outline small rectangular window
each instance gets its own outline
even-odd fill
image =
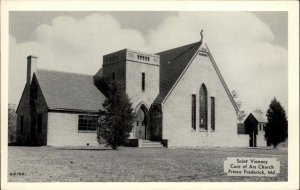
[[[42,131],[42,114],[38,114],[37,119],[37,131],[40,132]]]
[[[194,94],[192,94],[192,111],[191,109],[192,113],[192,127],[195,131],[196,129],[196,95]]]
[[[214,130],[215,130],[215,98],[213,97],[211,97],[211,129]]]
[[[97,131],[98,116],[88,115],[79,115],[78,128],[79,131],[93,132]]]
[[[21,116],[20,123],[20,133],[24,133],[23,132],[24,128],[23,130],[24,126],[24,116]]]
[[[143,71],[142,76],[142,91],[145,91],[145,73]]]

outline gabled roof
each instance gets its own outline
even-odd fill
[[[257,120],[251,112],[247,117],[244,122],[245,124],[248,123],[253,123],[257,124],[259,122]]]
[[[172,49],[165,51],[157,53],[155,54],[160,55],[160,85],[159,94],[157,98],[155,99],[154,103],[158,104],[163,102],[164,99],[167,95],[175,83],[194,55],[199,48],[200,46],[200,42],[196,42],[196,43],[191,44]]]
[[[255,111],[251,112],[250,112],[247,117],[246,117],[240,122],[243,122],[244,123],[246,119],[250,116],[250,114],[260,123],[267,123],[267,119],[265,115],[263,114],[256,113]]]
[[[92,75],[88,75],[72,73],[56,71],[44,70],[39,69],[36,74],[37,79],[40,86],[45,99],[49,108],[49,109],[66,110],[94,111],[97,111],[102,108],[102,104],[106,98],[97,88],[94,84]]]
[[[267,123],[267,119],[266,118],[263,114],[259,114],[259,113],[254,112],[252,113],[255,118],[256,118],[259,123]]]
[[[159,94],[153,103],[158,104],[163,103],[164,100],[172,89],[172,88],[190,62],[202,43],[202,41],[183,46],[165,51],[156,54],[160,55],[160,90]],[[207,46],[208,54],[210,59],[211,59],[213,67],[214,67],[221,82],[232,104],[237,112],[239,111],[237,106],[218,68]]]

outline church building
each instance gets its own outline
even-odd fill
[[[131,146],[146,147],[147,143],[168,147],[218,147],[249,146],[249,137],[237,134],[237,124],[236,113],[239,111],[214,59],[207,45],[202,43],[202,39],[197,42],[161,52],[155,53],[150,53],[128,49],[124,49],[103,56],[103,65],[94,76],[57,71],[37,69],[37,56],[27,56],[27,81],[17,109],[17,141],[19,145],[56,146],[77,146],[98,145],[97,138],[97,128],[98,110],[102,108],[102,104],[106,98],[104,94],[95,84],[102,78],[119,81],[123,86],[131,101],[136,117],[129,141]]]

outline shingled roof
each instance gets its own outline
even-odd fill
[[[159,94],[155,100],[154,103],[158,104],[162,102],[169,92],[189,62],[200,46],[200,42],[190,44],[165,51],[157,53],[155,54],[160,55],[160,85]]]
[[[106,98],[94,85],[93,79],[93,75],[88,75],[72,73],[56,71],[44,70],[39,69],[36,74],[38,81],[47,104],[50,109],[67,110],[71,110],[90,111],[92,112],[97,111],[102,108],[102,104]]]

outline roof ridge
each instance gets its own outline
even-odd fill
[[[160,56],[160,90],[159,94],[155,100],[155,103],[162,103],[173,87],[177,82],[178,79],[184,71],[186,67],[195,54],[199,49],[201,44],[201,41],[182,46],[158,53]],[[171,63],[172,61],[172,64],[168,64]]]
[[[156,54],[160,54],[170,51],[181,48],[188,46],[195,47],[193,46],[199,43],[201,43],[199,42],[201,41],[192,43],[177,47],[170,49],[155,53]]]
[[[90,74],[77,73],[65,71],[56,70],[44,69],[37,69],[37,74],[39,70],[40,71],[53,72],[57,73],[72,74],[76,75],[89,76],[94,76]]]
[[[214,68],[215,68],[215,70],[225,90],[225,91],[227,94],[237,114],[239,111],[239,109],[229,89],[219,69],[216,62],[215,62],[214,58],[207,45],[206,43],[205,45],[208,52],[208,55]]]

